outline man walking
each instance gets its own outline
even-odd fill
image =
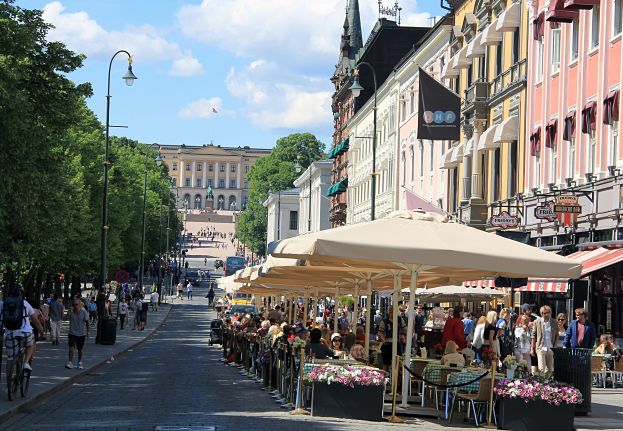
[[[158,311],[158,302],[159,296],[157,291],[153,291],[150,296],[151,304],[152,311]]]
[[[119,307],[120,329],[123,330],[124,329],[124,325],[127,317],[128,307],[127,301],[125,299],[120,301],[119,306]]]
[[[58,293],[55,293],[53,297],[54,299],[50,305],[50,311],[49,309],[50,319],[50,325],[51,337],[52,345],[58,345],[61,331],[61,326],[62,318],[64,311],[64,306]]]
[[[187,286],[186,285],[187,291],[187,298],[188,300],[192,300],[192,297],[193,287],[189,279]]]
[[[211,284],[210,287],[207,297],[209,302],[209,306],[212,306],[214,301],[215,293],[213,288]]]
[[[583,308],[577,308],[575,311],[575,315],[576,319],[571,322],[567,329],[564,341],[563,346],[567,348],[578,348],[593,349],[596,339],[596,330],[594,324],[587,320],[587,311]]]
[[[79,298],[72,298],[72,309],[69,313],[69,322],[68,343],[69,347],[68,356],[68,361],[65,368],[69,369],[73,369],[73,357],[74,349],[77,349],[78,353],[78,369],[83,369],[83,353],[85,340],[89,333],[89,317],[81,302]]]
[[[534,323],[534,327],[531,339],[531,354],[537,356],[539,373],[546,378],[550,378],[553,373],[553,352],[552,348],[557,344],[558,335],[557,326],[551,318],[551,308],[545,304],[540,310],[541,317],[537,318]]]
[[[183,300],[183,284],[181,280],[180,280],[176,286],[178,295],[177,295],[180,300]]]

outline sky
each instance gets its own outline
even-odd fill
[[[110,124],[128,128],[113,128],[110,133],[147,143],[196,145],[247,146],[259,148],[272,148],[278,138],[292,133],[311,132],[330,147],[333,124],[330,102],[333,86],[329,80],[335,69],[347,0],[65,0],[57,1],[17,0],[16,5],[28,9],[42,9],[45,20],[54,26],[47,39],[64,42],[71,50],[86,56],[83,67],[69,75],[76,83],[91,82],[94,93],[87,103],[103,123],[105,118],[108,65],[114,53],[123,48],[133,55],[133,71],[138,78],[132,87],[127,87],[121,78],[127,69],[127,56],[117,55],[112,63]],[[402,25],[430,26],[430,17],[444,14],[437,0],[402,0]],[[359,0],[364,43],[378,16],[378,0]],[[384,6],[393,6],[394,0],[384,0]]]

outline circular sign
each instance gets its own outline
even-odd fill
[[[129,272],[125,270],[118,270],[115,274],[115,280],[119,283],[121,284],[126,283],[129,281]]]

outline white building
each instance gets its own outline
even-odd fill
[[[330,199],[326,196],[327,190],[331,185],[332,160],[324,160],[313,162],[294,182],[295,187],[300,188],[299,199],[299,234],[310,232],[315,232],[330,228],[329,216],[330,204]]]
[[[263,205],[267,208],[267,243],[292,237],[298,235],[299,231],[299,196],[300,190],[297,188],[270,193]]]

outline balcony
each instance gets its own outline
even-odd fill
[[[329,214],[329,220],[333,227],[344,225],[346,223],[347,209],[347,203],[337,203],[331,207]]]
[[[465,91],[465,96],[462,102],[462,114],[469,114],[473,113],[475,118],[487,118],[487,106],[489,94],[489,83],[484,80],[477,80],[470,85]]]
[[[490,90],[491,96],[490,105],[497,102],[508,94],[513,92],[518,88],[526,84],[526,60],[522,59],[500,74],[491,81],[490,86],[491,86]]]

